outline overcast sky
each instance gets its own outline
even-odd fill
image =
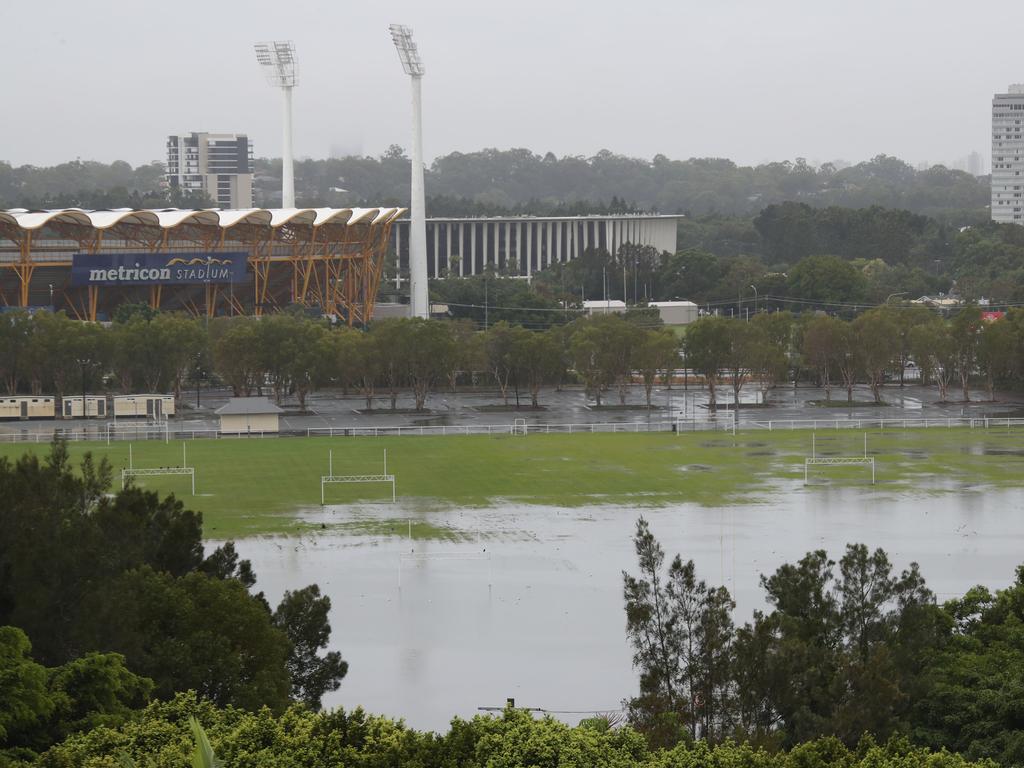
[[[280,155],[280,97],[264,80],[251,52],[254,40],[292,39],[302,68],[295,96],[295,155],[319,158],[340,153],[380,154],[392,142],[409,147],[409,87],[387,32],[391,21],[412,25],[424,62],[424,139],[426,157],[487,147],[524,147],[542,153],[591,155],[602,148],[634,156],[729,157],[743,164],[795,158],[859,161],[884,152],[913,162],[951,162],[977,149],[989,165],[990,95],[1024,79],[1024,59],[1015,38],[1024,23],[1024,3],[950,0],[629,0],[515,0],[435,0],[376,2],[292,0],[177,0],[167,3],[108,0],[0,0],[4,94],[0,115],[0,161],[46,165],[77,158],[138,163],[163,159],[167,134],[211,129],[249,133],[258,156]]]

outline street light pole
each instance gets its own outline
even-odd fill
[[[757,312],[758,298],[758,291],[755,285],[751,284],[750,288],[751,287],[754,291],[755,294],[754,311],[755,316]]]

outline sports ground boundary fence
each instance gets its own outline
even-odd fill
[[[737,420],[731,411],[716,418],[694,418],[627,422],[557,423],[530,424],[521,419],[511,423],[498,424],[430,425],[379,427],[323,427],[271,432],[223,433],[214,428],[196,429],[177,429],[169,425],[99,423],[83,427],[33,430],[0,426],[0,443],[48,443],[56,437],[72,442],[84,441],[101,442],[195,440],[217,439],[224,440],[303,437],[400,437],[411,436],[527,435],[550,434],[734,432],[808,430],[815,431],[852,429],[866,431],[892,431],[933,428],[1007,429],[1024,427],[1024,418],[968,417],[862,419],[815,419]]]

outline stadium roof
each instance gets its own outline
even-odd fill
[[[224,229],[241,224],[264,226],[276,229],[286,224],[318,227],[326,225],[385,224],[398,218],[405,213],[406,208],[305,208],[283,209],[241,209],[237,210],[207,209],[88,210],[77,208],[41,210],[16,209],[0,210],[0,222],[23,231],[36,231],[50,224],[71,224],[105,230],[120,224],[148,226],[169,229],[187,224],[218,227]]]

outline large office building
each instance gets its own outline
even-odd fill
[[[1024,117],[1024,84],[1009,85],[1007,93],[994,94],[992,105],[991,217],[993,221],[1004,223],[1024,224],[1024,152],[1024,133],[1021,128]]]
[[[205,192],[217,207],[225,209],[243,209],[253,207],[253,152],[251,143],[245,134],[235,134],[194,132],[190,134],[169,136],[167,143],[167,182],[170,187],[192,192]]]
[[[471,276],[490,270],[526,277],[553,264],[571,261],[591,249],[602,249],[615,257],[623,245],[649,246],[660,252],[676,252],[678,215],[640,214],[549,217],[517,216],[468,218],[428,218],[426,222],[427,268],[430,278],[446,275]],[[400,273],[407,271],[409,254],[409,223],[408,219],[398,221],[392,230],[393,246]]]

